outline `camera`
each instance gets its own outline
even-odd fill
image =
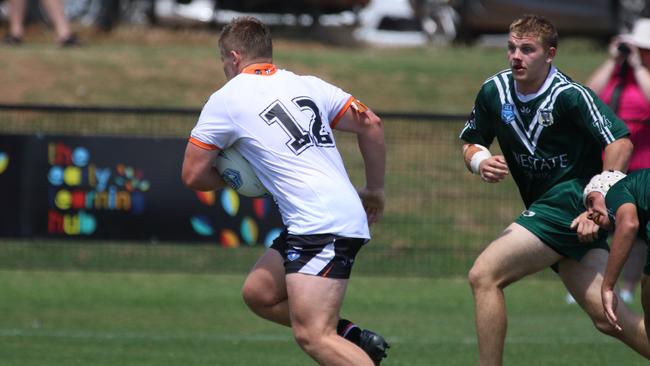
[[[630,49],[628,45],[624,43],[619,43],[617,47],[620,54],[625,57],[629,55],[631,50]]]

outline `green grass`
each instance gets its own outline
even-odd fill
[[[17,366],[127,366],[204,365],[235,366],[312,364],[293,342],[290,330],[266,322],[249,313],[238,295],[246,272],[262,248],[223,249],[212,246],[99,242],[75,242],[2,239],[0,245],[0,304],[0,365]],[[373,228],[373,243],[361,252],[344,307],[344,315],[387,336],[393,345],[389,359],[382,365],[431,366],[471,365],[477,363],[471,294],[463,277],[478,252],[522,209],[512,181],[497,185],[482,184],[463,169],[457,137],[461,124],[386,121],[388,150],[387,203],[384,221]],[[119,30],[104,38],[88,38],[87,46],[77,50],[60,50],[49,41],[30,42],[19,48],[0,47],[3,69],[0,75],[0,102],[121,106],[198,107],[225,81],[215,51],[216,34],[142,32],[140,40]],[[275,46],[276,63],[284,68],[320,76],[348,90],[375,110],[467,114],[482,80],[506,66],[504,49],[457,47],[431,47],[419,49],[354,49],[278,39]],[[508,288],[509,331],[505,356],[506,365],[642,365],[646,362],[618,342],[598,333],[578,307],[565,304],[563,286],[548,272]],[[0,131],[118,135],[186,136],[194,122],[194,116],[50,115],[39,113],[6,113],[0,116]],[[580,82],[606,57],[604,50],[583,42],[562,42],[556,65]],[[361,184],[362,171],[355,140],[342,138],[338,142],[354,183]],[[66,269],[72,272],[50,271],[46,269]]]
[[[106,37],[89,39],[82,49],[63,50],[48,41],[29,42],[18,48],[0,47],[0,57],[3,61],[3,71],[0,75],[0,102],[181,107],[201,107],[210,94],[225,83],[216,49],[217,32],[173,32],[158,30],[120,29]],[[277,37],[274,49],[275,61],[279,66],[299,73],[317,75],[340,86],[364,101],[374,110],[393,111],[469,114],[476,92],[486,78],[507,67],[505,44],[500,48],[470,47],[434,47],[390,49],[333,47],[305,40],[300,41]],[[556,65],[578,81],[583,81],[606,57],[605,49],[587,41],[562,40],[556,60]]]
[[[218,365],[229,366],[280,365],[295,366],[312,364],[293,342],[290,330],[259,319],[247,310],[238,293],[244,278],[240,275],[156,274],[82,272],[0,271],[0,361],[6,366],[69,366]],[[353,276],[342,313],[363,326],[382,332],[392,343],[389,359],[382,365],[426,366],[439,365],[447,366],[476,364],[476,350],[470,289],[463,278],[433,279]],[[505,354],[505,364],[551,366],[642,365],[647,363],[618,342],[598,333],[577,306],[564,304],[564,290],[559,281],[527,279],[506,290],[509,307],[509,331]]]

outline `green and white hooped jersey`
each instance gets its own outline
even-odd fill
[[[522,95],[518,93],[510,70],[505,70],[487,79],[478,93],[472,113],[460,135],[464,141],[489,147],[496,137],[524,202],[527,207],[549,189],[558,183],[576,178],[590,178],[602,170],[602,151],[606,145],[629,134],[625,124],[589,89],[575,82],[552,66],[545,82],[537,93],[530,95]]]

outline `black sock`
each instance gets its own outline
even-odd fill
[[[357,345],[361,344],[360,343],[360,337],[361,329],[355,324],[346,319],[340,319],[337,326],[337,333],[349,341]]]

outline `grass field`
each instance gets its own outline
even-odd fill
[[[233,366],[276,365],[296,366],[313,364],[293,342],[290,330],[261,320],[248,311],[239,296],[243,275],[208,275],[82,272],[0,271],[0,364],[10,366],[127,366],[206,365]],[[363,326],[382,332],[392,344],[389,358],[381,365],[392,366],[464,366],[476,363],[476,343],[474,335],[471,294],[463,278],[406,278],[357,276],[352,279],[342,313]],[[528,279],[507,289],[510,317],[505,359],[505,365],[575,366],[620,365],[646,365],[645,361],[614,340],[598,333],[577,306],[564,304],[564,291],[559,281]]]
[[[234,366],[314,364],[295,346],[289,330],[260,320],[246,310],[238,294],[245,274],[259,248],[217,251],[212,247],[110,243],[18,241],[2,239],[0,247],[0,323],[0,366],[126,366],[205,365]],[[386,366],[447,366],[476,364],[476,345],[470,289],[462,277],[435,277],[447,274],[463,275],[477,252],[522,208],[512,184],[481,185],[463,169],[458,152],[458,124],[424,124],[420,122],[390,121],[386,217],[373,233],[373,246],[363,252],[351,284],[343,314],[385,335],[393,345]],[[113,106],[200,107],[207,96],[225,82],[216,53],[216,32],[119,29],[110,35],[84,35],[86,47],[65,51],[41,34],[20,48],[0,47],[3,69],[0,75],[0,103],[33,103]],[[468,114],[477,89],[485,78],[506,66],[504,49],[469,47],[430,47],[418,49],[385,49],[332,47],[314,41],[277,38],[275,50],[277,65],[303,73],[314,73],[350,91],[376,110]],[[641,365],[647,363],[616,341],[598,333],[576,306],[564,304],[565,291],[551,273],[546,273],[508,288],[509,332],[505,356],[505,365]],[[86,116],[74,121],[69,115],[49,116],[25,113],[15,118],[8,113],[0,117],[0,132],[160,134],[166,136],[186,136],[194,119],[159,118],[146,120],[131,116]],[[580,82],[605,58],[605,51],[586,41],[562,41],[556,65]],[[360,160],[346,159],[354,181],[359,181]],[[353,141],[340,140],[341,151],[348,158],[356,147]]]

